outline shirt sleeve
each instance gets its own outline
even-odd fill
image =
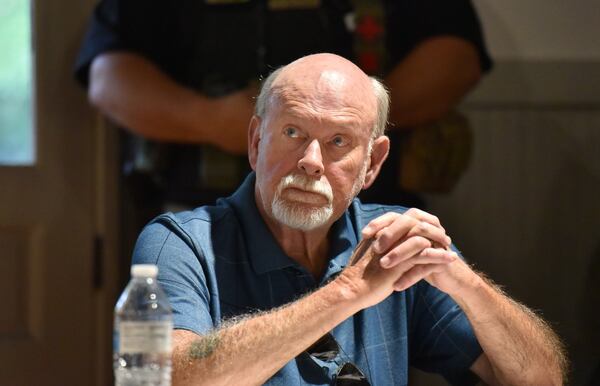
[[[399,63],[414,47],[427,38],[446,35],[459,37],[474,44],[479,56],[481,69],[485,72],[489,71],[493,65],[486,47],[479,19],[471,1],[467,0],[411,0],[396,2],[387,15],[388,41],[389,51],[391,55],[391,63]]]
[[[483,353],[467,317],[451,297],[422,280],[413,288],[415,297],[411,319],[412,340],[410,346],[411,365],[428,372],[438,373],[453,385],[476,385],[478,378],[469,369],[475,360]]]
[[[204,334],[215,327],[210,312],[210,297],[206,282],[206,278],[199,260],[202,258],[176,229],[170,229],[169,219],[157,220],[146,226],[139,237],[134,250],[132,264],[155,264],[159,267],[158,281],[168,298],[173,311],[174,329],[184,329],[200,334]]]
[[[134,52],[151,57],[151,53],[160,42],[159,34],[165,27],[160,17],[161,13],[159,6],[160,2],[140,0],[102,0],[95,8],[92,14],[79,52],[75,62],[74,73],[76,79],[86,88],[89,84],[89,68],[94,58],[102,53],[120,50]]]

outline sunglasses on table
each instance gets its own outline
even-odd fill
[[[331,333],[327,333],[305,351],[307,352],[313,361],[315,358],[323,362],[333,362],[338,363],[335,359],[340,353],[341,348]],[[351,362],[342,362],[337,369],[333,385],[336,386],[370,386],[369,381],[360,369],[356,365]]]

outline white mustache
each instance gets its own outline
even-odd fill
[[[297,188],[312,193],[323,195],[330,204],[333,199],[333,194],[331,186],[326,182],[309,178],[305,176],[301,175],[290,174],[282,178],[278,186],[278,195],[280,195],[283,190],[287,188]]]

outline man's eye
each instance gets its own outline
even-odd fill
[[[295,138],[299,136],[298,130],[296,128],[292,127],[288,127],[284,129],[284,131],[285,135],[292,138]]]
[[[340,136],[335,136],[332,140],[332,142],[335,146],[340,147],[344,146],[348,143],[347,142],[344,137]]]

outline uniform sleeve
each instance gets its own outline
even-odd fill
[[[483,351],[465,314],[454,301],[451,297],[430,285],[425,281],[421,281],[413,288],[415,296],[411,319],[412,337],[410,347],[411,364],[421,370],[440,374],[449,382],[454,385],[475,385],[479,379],[469,369],[475,360],[481,355]]]
[[[167,295],[173,311],[174,329],[186,329],[201,335],[211,330],[214,326],[210,311],[210,296],[206,281],[206,276],[199,261],[202,257],[196,252],[175,232],[169,229],[168,224],[153,222],[144,228],[136,244],[133,255],[133,264],[155,264],[159,267],[158,281]]]
[[[395,4],[387,15],[388,41],[390,48],[392,63],[397,63],[417,45],[424,40],[431,37],[446,35],[459,37],[473,43],[479,54],[480,64],[482,71],[486,72],[491,69],[492,63],[486,47],[480,23],[476,12],[470,0],[409,0],[411,1],[394,2]]]
[[[89,68],[94,58],[104,52],[123,50],[150,56],[153,49],[153,45],[157,45],[157,35],[164,28],[160,18],[161,11],[158,7],[159,2],[140,0],[102,0],[95,8],[91,16],[80,50],[76,59],[74,71],[75,77],[85,88],[89,85]]]

